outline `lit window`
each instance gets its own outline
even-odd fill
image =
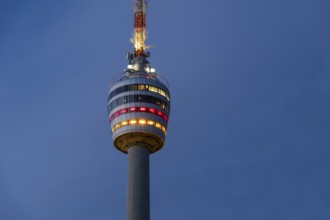
[[[157,111],[157,115],[162,116],[163,116],[163,113],[161,111]]]
[[[128,121],[124,120],[126,121],[122,121],[121,124],[121,126],[126,126],[128,123]]]
[[[139,122],[139,124],[146,124],[146,120],[142,119],[140,119]]]
[[[138,90],[145,90],[145,85],[138,85]]]
[[[153,92],[158,93],[158,89],[156,87],[152,86],[150,86],[149,89],[149,91]]]
[[[161,124],[157,122],[156,122],[155,126],[158,128],[161,128]]]
[[[136,111],[136,107],[133,107],[129,108],[129,111],[132,112]]]
[[[156,112],[157,111],[153,108],[150,108],[148,109],[150,113],[155,114]]]
[[[168,121],[168,117],[164,114],[163,118],[167,121]]]
[[[136,124],[137,122],[137,120],[133,119],[128,122],[131,124]]]
[[[150,120],[148,120],[147,123],[149,125],[154,125],[156,123],[154,121]]]
[[[123,114],[127,112],[127,109],[122,109],[121,111],[120,109],[120,114]]]
[[[145,112],[146,111],[146,107],[141,107],[138,109],[142,112]]]

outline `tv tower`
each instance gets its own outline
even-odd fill
[[[147,4],[146,0],[136,0],[134,12],[134,35],[132,39],[134,46],[134,53],[127,53],[128,65],[124,72],[117,77],[111,82],[108,97],[108,110],[114,146],[119,150],[128,154],[128,173],[127,186],[126,209],[126,220],[150,220],[149,173],[149,155],[159,150],[163,147],[165,139],[170,110],[170,95],[168,82],[151,67],[147,59],[151,55],[146,50],[146,14]]]

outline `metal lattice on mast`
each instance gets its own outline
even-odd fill
[[[134,13],[134,35],[133,39],[134,49],[134,56],[144,56],[146,47],[145,45],[146,37],[146,18],[147,2],[144,0],[136,0],[135,4]]]

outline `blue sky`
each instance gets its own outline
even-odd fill
[[[330,132],[330,0],[250,0],[160,1],[150,0],[147,21],[149,34],[148,44],[154,45],[149,61],[170,83],[172,102],[169,128],[165,148],[151,156],[151,217],[158,220],[179,219],[199,220],[204,219],[246,220],[311,219],[329,220],[330,216],[330,164],[329,160]],[[125,205],[127,157],[113,148],[107,116],[107,93],[110,79],[126,67],[125,52],[133,50],[128,40],[132,33],[132,1],[76,1],[72,0],[44,1],[38,0],[24,1],[0,1],[0,220],[108,220],[125,218]]]

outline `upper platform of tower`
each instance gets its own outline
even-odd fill
[[[141,56],[134,57],[133,54],[128,53],[127,57],[128,61],[128,65],[124,72],[114,76],[111,80],[110,83],[110,88],[118,82],[121,81],[128,79],[137,78],[145,78],[150,80],[154,80],[159,82],[165,86],[168,91],[169,87],[169,84],[167,80],[161,75],[157,73],[155,69],[151,67],[149,62],[146,57],[151,55],[147,52],[147,56]]]

